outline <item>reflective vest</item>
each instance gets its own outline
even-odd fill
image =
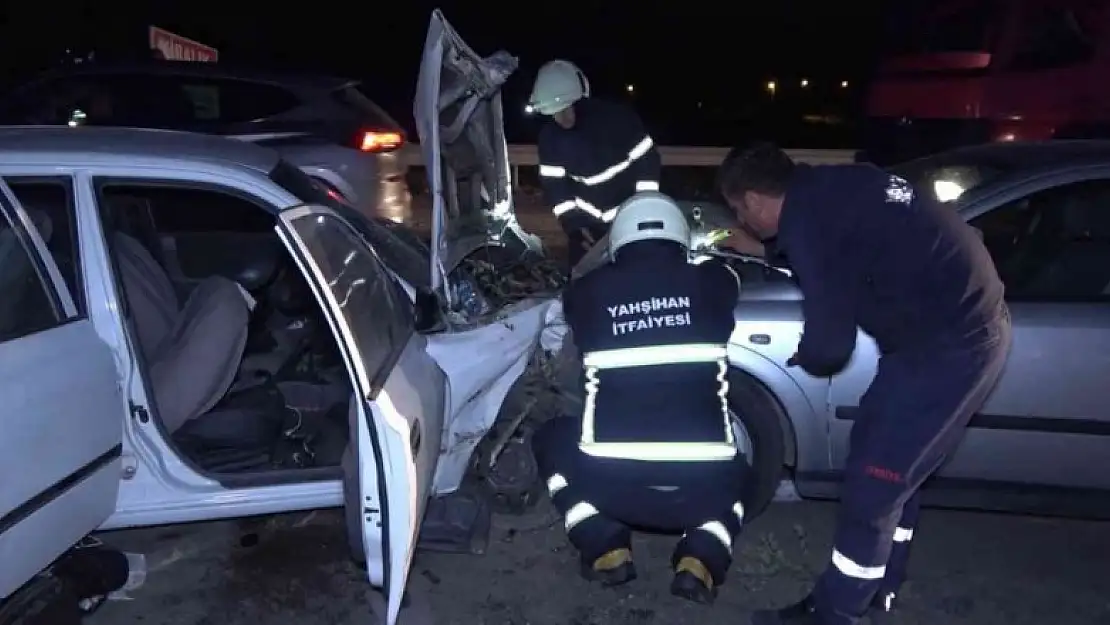
[[[728,372],[727,349],[724,344],[673,344],[588,352],[582,356],[586,379],[584,407],[579,447],[584,453],[598,457],[667,462],[686,462],[727,460],[735,457],[737,450],[728,404]],[[721,408],[721,438],[715,441],[693,442],[613,442],[597,441],[595,435],[595,406],[600,387],[599,371],[646,366],[710,362],[718,363],[718,392]]]

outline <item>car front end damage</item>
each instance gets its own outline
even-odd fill
[[[534,501],[539,481],[527,443],[532,426],[552,416],[547,407],[557,405],[552,378],[554,356],[562,323],[558,297],[566,282],[562,270],[544,256],[540,239],[522,230],[514,213],[513,190],[502,116],[501,87],[517,67],[517,59],[503,51],[483,58],[470,48],[437,10],[431,15],[413,107],[431,200],[428,286],[438,302],[441,314],[439,331],[428,333],[428,351],[449,377],[449,395],[442,450],[431,490],[443,501],[470,497],[468,530],[459,525],[459,507],[431,505],[422,536],[428,544],[451,550],[472,550],[483,524],[473,510],[473,485],[479,486],[483,506],[491,502],[503,509],[520,510]]]

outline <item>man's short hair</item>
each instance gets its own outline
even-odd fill
[[[718,191],[726,197],[740,197],[746,192],[750,191],[779,198],[785,194],[794,170],[795,164],[786,153],[775,144],[768,142],[753,142],[734,146],[719,167],[717,178]]]

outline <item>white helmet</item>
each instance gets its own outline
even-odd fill
[[[574,64],[565,60],[552,60],[541,67],[537,75],[528,105],[528,112],[537,112],[544,115],[553,115],[567,108],[580,99],[589,96],[590,90],[589,83],[583,72]]]
[[[609,236],[610,257],[615,258],[618,251],[624,246],[634,242],[645,240],[667,240],[680,244],[685,248],[689,247],[690,232],[688,221],[674,200],[664,194],[657,192],[641,192],[632,196],[619,207],[610,229]]]

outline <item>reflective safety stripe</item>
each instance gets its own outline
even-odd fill
[[[565,177],[567,173],[565,167],[551,165],[539,164],[539,173],[541,177],[556,178],[560,178]]]
[[[582,522],[593,516],[598,514],[598,510],[594,506],[587,502],[579,502],[570,508],[566,514],[565,519],[565,531],[569,531]]]
[[[568,485],[568,482],[563,475],[556,473],[551,476],[547,481],[547,488],[550,496],[552,497]]]
[[[635,189],[637,192],[652,191],[660,191],[660,186],[657,181],[641,180],[635,183]]]
[[[731,556],[732,551],[732,542],[730,534],[724,524],[718,521],[711,521],[701,525],[698,529],[706,532],[714,536],[725,548]]]
[[[653,140],[650,136],[645,136],[629,151],[625,159],[594,175],[588,176],[581,176],[569,175],[572,179],[588,186],[595,186],[606,182],[612,179],[629,168],[633,162],[647,154],[654,145]]]
[[[735,515],[739,523],[743,524],[744,518],[744,508],[741,502],[738,501],[733,505],[732,510]]]
[[[578,447],[591,456],[652,461],[702,461],[725,460],[735,457],[737,450],[727,403],[728,388],[727,375],[728,370],[726,346],[715,344],[678,344],[609,350],[585,353],[582,358],[586,378],[581,440]],[[596,399],[600,386],[598,375],[600,370],[654,365],[700,363],[716,362],[718,366],[718,395],[721,401],[723,434],[722,440],[711,442],[598,442],[595,437],[595,421]]]
[[[868,580],[880,580],[885,576],[886,566],[862,566],[842,554],[838,551],[834,549],[832,556],[832,564],[842,573],[847,576],[855,579]]]
[[[913,531],[914,530],[900,527],[895,530],[893,538],[894,542],[898,542],[902,543],[911,541],[913,536]]]
[[[706,344],[680,344],[678,345],[664,345],[608,350],[588,353],[583,356],[584,366],[601,369],[620,368],[666,364],[676,364],[718,361],[727,357],[727,350],[724,345]]]
[[[615,207],[605,211],[602,211],[590,203],[580,198],[565,201],[555,205],[552,209],[553,213],[557,218],[569,211],[575,209],[582,210],[597,219],[607,223],[611,221],[615,217],[617,210]]]

